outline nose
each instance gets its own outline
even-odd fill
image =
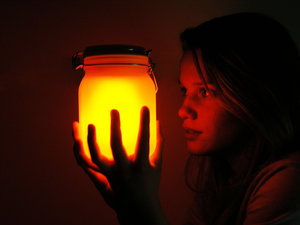
[[[191,119],[193,120],[197,118],[197,114],[196,112],[190,104],[188,99],[186,98],[181,106],[178,111],[178,113],[179,117],[183,120],[187,119]]]

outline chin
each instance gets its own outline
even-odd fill
[[[187,149],[189,152],[189,153],[197,155],[203,155],[203,156],[212,154],[214,151],[213,149],[208,146],[203,145],[196,142],[188,141],[187,144]]]

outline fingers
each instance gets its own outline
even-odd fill
[[[139,132],[137,144],[136,155],[136,163],[139,164],[144,165],[149,163],[149,121],[150,119],[149,110],[147,107],[143,107],[141,111],[141,115]]]
[[[113,156],[116,164],[119,166],[124,168],[125,167],[128,165],[128,158],[122,144],[122,138],[120,126],[120,116],[118,111],[116,110],[112,110],[111,113],[111,147]]]
[[[109,163],[105,158],[101,156],[100,150],[96,140],[96,130],[94,125],[93,124],[89,124],[88,127],[88,141],[89,151],[91,156],[92,162],[98,166],[102,173],[107,174],[107,173],[109,169],[110,168]]]
[[[152,156],[151,159],[151,163],[153,167],[156,167],[160,169],[162,165],[162,157],[164,141],[162,133],[160,124],[158,120],[156,121],[157,129],[157,142],[155,151]]]
[[[74,121],[72,125],[73,126],[72,129],[73,127],[72,132],[72,136],[74,141],[75,141],[80,139],[79,134],[79,125],[77,121]]]
[[[79,135],[79,126],[78,122],[75,121],[73,124],[73,132],[74,144],[73,149],[76,160],[79,165],[84,168],[90,168],[101,173],[106,174],[109,169],[109,166],[107,162],[103,159],[100,160],[99,158],[95,159],[95,155],[96,150],[96,146],[98,146],[95,140],[95,131],[93,134],[89,134],[88,139],[93,140],[91,144],[88,140],[88,143],[91,146],[93,154],[91,154],[91,156],[93,155],[94,157],[89,158],[84,149],[83,143]]]
[[[84,151],[83,144],[79,136],[78,122],[75,121],[73,124],[73,134],[74,142],[73,149],[74,155],[78,164],[83,167],[88,167],[94,169],[92,170],[100,171],[99,167],[92,162],[90,158],[88,158]]]
[[[96,172],[89,168],[84,168],[84,170],[86,173],[90,178],[98,190],[101,194],[105,201],[110,207],[114,208],[115,203],[114,202],[113,193],[109,183],[106,178],[106,177],[101,174]]]

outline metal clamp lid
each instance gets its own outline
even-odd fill
[[[87,47],[84,51],[79,51],[74,54],[72,58],[72,64],[74,69],[78,69],[83,67],[84,64],[83,59],[86,57],[100,55],[111,55],[115,54],[126,55],[136,55],[147,56],[149,59],[150,66],[153,67],[153,64],[149,56],[151,52],[151,50],[145,50],[145,48],[139,46],[127,45],[100,45],[98,46],[91,46]]]
[[[154,70],[155,65],[152,61],[150,57],[150,54],[152,50],[145,50],[145,48],[139,46],[129,45],[101,45],[97,46],[91,46],[87,47],[84,51],[77,51],[72,57],[72,67],[77,70],[78,69],[82,69],[84,65],[84,58],[86,57],[98,55],[114,54],[135,55],[147,56],[149,61],[149,66],[148,73],[153,81],[157,92],[158,86],[153,72]]]
[[[83,68],[84,63],[83,60],[83,51],[77,51],[72,57],[72,65],[73,69],[77,70]]]

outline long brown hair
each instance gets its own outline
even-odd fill
[[[244,194],[253,177],[266,165],[291,153],[299,150],[299,127],[300,100],[296,81],[300,78],[299,61],[299,54],[296,45],[287,31],[282,25],[270,17],[256,13],[239,13],[218,18],[211,20],[196,27],[185,30],[181,35],[183,51],[194,51],[195,62],[200,74],[202,68],[217,88],[217,92],[221,97],[227,110],[243,122],[251,134],[252,140],[245,138],[245,145],[241,148],[235,150],[236,162],[243,162],[238,165],[239,169],[234,172],[231,165],[221,156],[215,155],[207,156],[191,155],[186,164],[186,183],[196,193],[195,198],[196,209],[195,217],[204,224],[234,224]],[[205,68],[199,64],[199,59]],[[196,56],[201,55],[201,59]]]

